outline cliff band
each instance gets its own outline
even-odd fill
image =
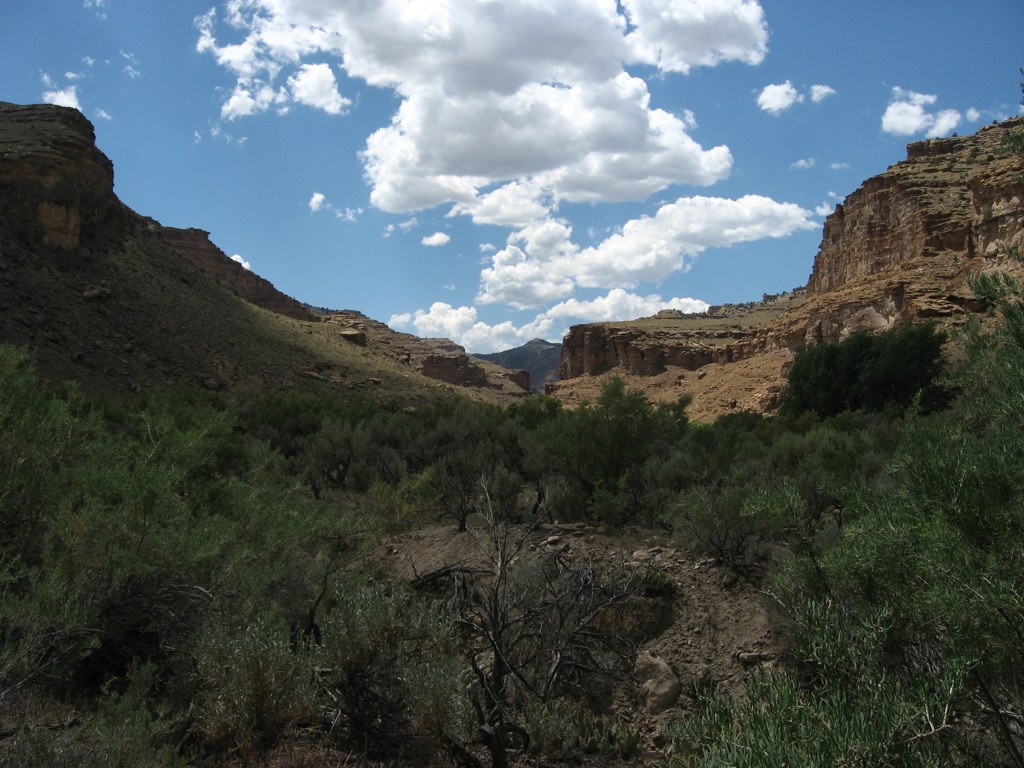
[[[613,373],[627,377],[631,385],[645,389],[653,400],[671,400],[688,393],[695,398],[689,413],[695,418],[710,419],[738,408],[770,413],[777,405],[789,360],[800,345],[839,340],[860,330],[878,331],[903,321],[934,320],[949,327],[984,309],[968,287],[967,278],[982,271],[1015,268],[1003,249],[1024,245],[1024,185],[1020,160],[1005,152],[1001,143],[1006,132],[1024,130],[1024,119],[1019,118],[983,128],[974,136],[927,140],[909,145],[906,159],[863,183],[825,221],[822,241],[807,286],[757,303],[716,307],[704,315],[684,315],[671,311],[637,321],[575,325],[564,339],[560,370],[563,381],[548,388],[550,393],[570,403],[594,397],[603,378]]]

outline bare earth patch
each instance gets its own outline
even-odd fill
[[[661,615],[640,618],[659,627],[657,633],[636,647],[638,657],[653,657],[665,661],[680,682],[680,692],[671,705],[659,712],[648,711],[641,679],[630,679],[620,686],[613,708],[614,714],[627,719],[643,731],[647,759],[660,758],[658,735],[666,725],[695,711],[698,692],[717,691],[741,696],[744,683],[758,666],[773,666],[785,651],[790,632],[786,622],[757,587],[701,554],[672,545],[661,531],[631,528],[615,535],[583,523],[544,524],[531,534],[527,550],[535,555],[556,549],[571,566],[584,565],[609,572],[624,565],[658,575],[655,581],[674,587],[674,595],[656,605]],[[455,568],[471,570],[485,566],[483,525],[471,519],[469,531],[459,533],[453,525],[434,525],[387,538],[370,556],[370,561],[387,577],[411,583],[429,574]],[[616,617],[625,627],[638,619],[625,614]]]

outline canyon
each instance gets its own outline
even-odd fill
[[[863,183],[827,217],[807,285],[756,302],[717,306],[695,316],[668,309],[644,319],[574,325],[562,342],[557,382],[548,380],[553,346],[542,341],[516,355],[472,356],[448,339],[423,339],[397,332],[355,310],[328,311],[305,306],[227,256],[204,230],[169,228],[126,207],[114,194],[114,165],[96,146],[93,125],[77,110],[47,105],[22,106],[0,102],[0,341],[32,347],[42,374],[55,383],[73,379],[88,391],[126,395],[146,386],[190,386],[243,392],[278,387],[329,387],[401,406],[453,392],[507,404],[540,387],[569,406],[595,398],[609,376],[621,376],[657,403],[691,396],[690,417],[706,421],[740,409],[772,414],[777,406],[794,353],[803,345],[838,340],[858,331],[880,331],[902,322],[932,321],[951,331],[986,312],[970,288],[969,279],[980,272],[1016,269],[1006,249],[1024,245],[1024,181],[1020,159],[1003,150],[1003,136],[1024,129],[1022,117],[987,126],[972,136],[933,139],[908,145],[907,158]]]

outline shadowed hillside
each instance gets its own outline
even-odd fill
[[[471,397],[504,401],[526,393],[498,367],[471,363],[464,353],[397,333],[354,312],[323,319],[231,260],[202,231],[169,229],[126,208],[113,193],[113,164],[95,147],[93,126],[76,110],[47,105],[29,106],[0,106],[0,340],[33,349],[42,375],[54,382],[77,380],[91,393],[129,394],[145,386],[189,386],[244,391],[284,387],[315,388],[326,386],[396,404],[412,404],[456,386]]]

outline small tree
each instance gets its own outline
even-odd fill
[[[511,734],[517,735],[525,749],[528,744],[527,730],[518,722],[520,713],[529,702],[547,702],[567,693],[584,700],[592,696],[633,662],[634,640],[616,631],[615,624],[604,620],[640,590],[642,581],[637,572],[626,568],[604,575],[589,567],[571,567],[557,551],[541,550],[531,556],[532,543],[543,514],[518,527],[496,514],[486,487],[477,513],[482,525],[475,533],[485,563],[470,591],[460,619],[469,636],[467,655],[476,680],[476,707],[482,735],[492,753],[495,767],[503,765]]]

